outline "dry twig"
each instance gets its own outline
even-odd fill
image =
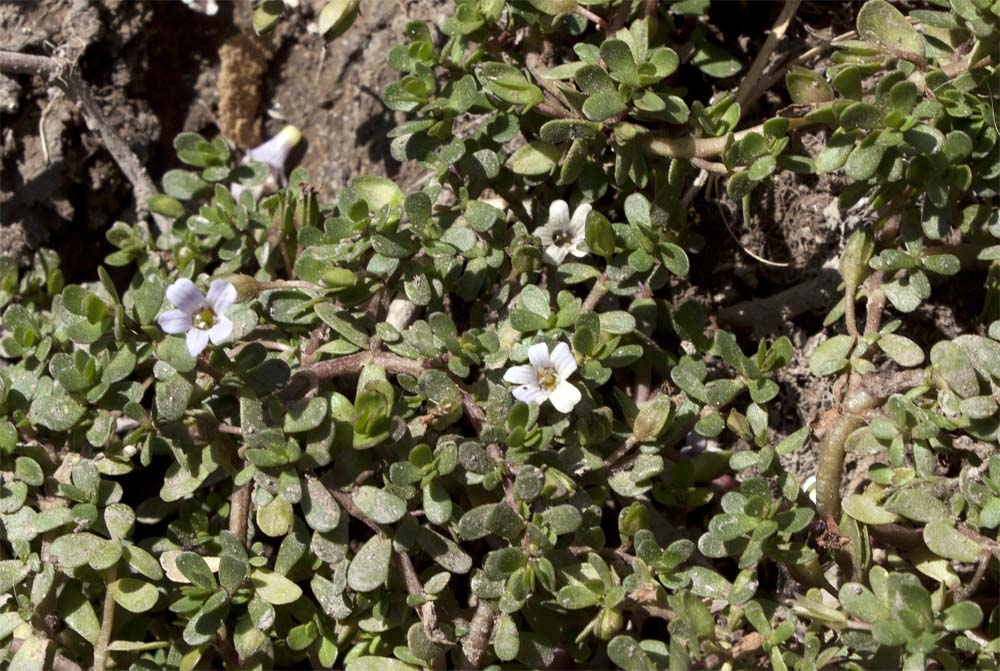
[[[44,77],[57,87],[71,100],[78,104],[88,127],[97,134],[131,184],[138,211],[148,211],[148,204],[158,191],[143,165],[129,146],[114,129],[83,80],[72,71],[73,62],[66,59],[29,55],[0,50],[0,72],[11,74],[26,74]],[[153,212],[153,219],[160,232],[167,232],[171,229],[172,221]]]

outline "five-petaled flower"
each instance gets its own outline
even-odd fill
[[[191,356],[197,356],[205,349],[210,339],[213,344],[219,344],[229,336],[233,329],[233,322],[223,315],[235,303],[237,296],[236,288],[230,282],[218,279],[213,280],[206,297],[189,279],[183,278],[173,283],[166,291],[166,298],[177,308],[159,315],[158,322],[163,331],[169,334],[186,333],[186,346]]]
[[[569,253],[578,258],[587,255],[585,247],[586,220],[592,209],[591,205],[586,203],[578,206],[570,218],[568,203],[562,200],[556,200],[550,205],[548,222],[535,231],[535,235],[545,247],[544,258],[549,264],[560,265]]]
[[[505,372],[503,380],[517,385],[512,392],[515,398],[526,403],[535,402],[540,405],[548,399],[560,413],[569,413],[581,399],[581,391],[567,380],[577,368],[577,363],[567,344],[559,342],[550,352],[546,343],[536,343],[528,349],[529,364],[512,367]]]

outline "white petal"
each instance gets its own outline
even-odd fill
[[[544,260],[553,265],[558,265],[562,263],[569,251],[569,247],[561,246],[549,245],[546,249],[543,256]]]
[[[558,374],[562,380],[566,380],[577,368],[577,363],[570,349],[566,343],[560,341],[553,349],[551,353],[551,359],[554,363]]]
[[[553,243],[553,235],[557,228],[549,224],[547,224],[536,229],[534,234],[541,242],[543,246],[551,246]]]
[[[535,402],[539,404],[543,403],[548,394],[536,386],[524,385],[514,388],[512,391],[513,396],[518,400],[527,403]]]
[[[588,251],[583,243],[578,243],[568,250],[570,254],[577,258],[581,258],[587,255]]]
[[[582,239],[585,237],[586,224],[587,218],[592,210],[592,206],[587,202],[578,206],[574,212],[570,224],[570,228],[573,233],[575,238]]]
[[[253,160],[260,161],[268,165],[270,169],[276,173],[283,174],[285,161],[291,151],[301,139],[301,132],[295,127],[290,125],[284,127],[278,134],[263,144],[247,152],[247,157]]]
[[[521,365],[510,368],[506,371],[503,377],[505,381],[515,384],[524,385],[537,384],[537,371],[530,365]]]
[[[192,281],[186,278],[181,278],[172,284],[166,291],[166,297],[175,307],[191,315],[204,305],[204,296],[200,290],[194,285]]]
[[[233,284],[225,280],[217,279],[212,281],[206,299],[207,302],[215,314],[219,316],[223,315],[235,302],[237,297],[237,290]]]
[[[553,391],[549,394],[549,399],[553,406],[561,413],[569,413],[580,400],[582,396],[578,388],[566,381],[561,381]]]
[[[554,226],[565,229],[569,226],[570,221],[570,217],[568,205],[565,200],[556,200],[550,204],[549,213],[548,224]]]
[[[545,343],[537,343],[529,347],[528,354],[531,365],[535,370],[553,366],[548,347]]]
[[[193,328],[187,332],[186,341],[187,351],[193,356],[198,356],[205,348],[209,341],[209,331]]]
[[[208,332],[211,342],[217,345],[224,341],[232,333],[234,325],[230,319],[223,316],[216,316],[216,322]]]
[[[177,334],[186,332],[192,327],[191,316],[182,310],[176,309],[164,313],[158,317],[158,322],[162,330],[168,334]]]

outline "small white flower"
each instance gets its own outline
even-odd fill
[[[723,452],[716,440],[702,436],[693,431],[687,434],[685,441],[685,445],[680,448],[679,453],[689,457],[693,457],[704,452]]]
[[[295,126],[286,125],[277,135],[261,145],[247,152],[245,159],[249,161],[259,161],[268,166],[270,172],[278,181],[281,186],[285,186],[287,181],[285,175],[285,163],[291,151],[301,140],[301,133]]]
[[[182,0],[182,3],[186,5],[193,10],[209,16],[214,16],[218,13],[219,7],[216,0]]]
[[[581,204],[575,210],[571,219],[568,205],[564,200],[556,200],[549,207],[549,217],[546,223],[535,231],[535,235],[545,247],[544,258],[549,264],[560,265],[569,253],[578,258],[588,254],[584,246],[587,218],[593,207],[589,204]]]
[[[166,298],[177,308],[159,315],[158,322],[163,331],[169,334],[186,333],[186,346],[191,356],[197,356],[205,349],[210,339],[213,344],[219,344],[229,336],[233,329],[233,322],[223,315],[236,302],[237,291],[234,285],[224,280],[213,280],[206,297],[189,279],[183,278],[173,283],[166,291]]]
[[[816,476],[811,474],[802,484],[802,489],[813,503],[816,503]]]
[[[538,343],[529,347],[528,354],[530,363],[509,368],[504,375],[504,380],[517,385],[512,392],[516,399],[526,403],[535,402],[540,405],[548,399],[560,413],[569,413],[581,399],[581,391],[567,380],[577,368],[577,363],[567,344],[559,342],[550,353],[546,343]]]
[[[248,190],[252,193],[255,201],[259,200],[263,195],[274,193],[278,188],[287,186],[287,178],[285,172],[285,163],[292,149],[298,144],[302,137],[301,133],[295,126],[287,125],[275,136],[261,145],[250,150],[243,157],[243,163],[247,164],[253,161],[263,162],[268,168],[267,176],[262,183],[252,187],[247,187],[237,182],[233,182],[230,187],[230,192],[234,199],[239,200],[242,193]]]

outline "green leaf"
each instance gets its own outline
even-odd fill
[[[45,667],[49,644],[47,639],[32,635],[23,641],[20,647],[11,660],[8,671],[42,671]]]
[[[909,487],[898,492],[889,499],[885,506],[886,510],[903,516],[909,519],[921,522],[930,522],[936,520],[945,520],[950,516],[947,506],[929,492],[916,487]]]
[[[91,644],[96,644],[100,631],[100,623],[93,607],[78,585],[68,584],[59,595],[57,604],[59,614],[67,625]]]
[[[612,662],[624,671],[648,671],[657,667],[635,639],[626,635],[617,635],[607,645],[607,653]]]
[[[596,93],[588,97],[583,103],[582,110],[585,116],[592,121],[604,121],[619,114],[627,109],[627,108],[616,91],[605,91]]]
[[[294,518],[293,505],[281,496],[276,496],[265,505],[257,508],[256,515],[256,522],[259,529],[266,535],[279,538],[286,535],[291,528]]]
[[[196,174],[190,171],[174,169],[165,173],[162,181],[164,189],[167,195],[180,200],[190,200],[196,198],[207,197],[211,192],[211,186]]]
[[[630,313],[622,311],[612,311],[601,313],[599,316],[601,331],[616,335],[625,335],[630,333],[635,330],[636,324],[636,320]]]
[[[419,671],[419,667],[411,665],[397,659],[388,657],[368,656],[355,657],[346,663],[345,671]]]
[[[275,605],[281,605],[293,603],[302,596],[302,590],[293,582],[281,574],[262,568],[256,568],[251,571],[250,578],[257,594],[268,603]]]
[[[881,506],[870,496],[858,494],[853,494],[846,497],[843,502],[844,511],[853,518],[863,523],[873,525],[896,523],[899,518]]]
[[[833,100],[834,94],[832,87],[821,75],[811,70],[797,66],[792,66],[786,75],[785,82],[792,102],[798,104],[807,104],[827,102]]]
[[[317,21],[318,25],[318,33],[328,40],[332,40],[341,35],[354,23],[359,11],[359,0],[330,0],[320,13]]]
[[[894,334],[884,334],[879,337],[878,343],[880,348],[892,359],[901,366],[908,367],[918,366],[923,363],[924,359],[923,349],[918,344],[906,337]]]
[[[360,549],[351,561],[347,574],[348,585],[354,590],[360,592],[369,592],[373,591],[382,585],[388,577],[390,563],[392,551],[392,541],[380,535],[375,535],[370,538]]]
[[[510,661],[516,658],[518,654],[520,644],[519,639],[519,633],[516,624],[511,616],[503,613],[497,620],[493,642],[494,652],[501,661]]]
[[[451,519],[453,505],[447,491],[438,479],[436,479],[423,486],[422,491],[423,508],[428,520],[433,524],[444,525]]]
[[[482,85],[487,91],[501,100],[511,104],[533,106],[543,101],[543,94],[539,87],[529,82],[523,73],[511,65],[495,62],[486,62],[477,67],[476,74]]]
[[[334,498],[321,481],[314,477],[306,477],[306,488],[303,494],[301,503],[306,523],[315,530],[321,532],[328,532],[337,527],[340,517],[340,510]]]
[[[185,209],[182,203],[176,199],[163,194],[157,194],[150,199],[147,206],[153,212],[175,219],[185,215]]]
[[[252,25],[255,31],[259,34],[265,34],[274,28],[279,22],[283,12],[284,4],[279,0],[264,0],[254,11],[252,17]]]
[[[364,175],[354,178],[349,186],[356,191],[359,197],[367,203],[371,211],[380,211],[383,207],[398,208],[403,207],[404,196],[400,188],[391,180],[385,177]]]
[[[438,564],[447,570],[459,574],[468,573],[472,567],[472,558],[459,546],[450,539],[422,525],[419,530],[417,538],[420,545]]]
[[[967,600],[956,603],[943,611],[943,623],[947,631],[962,631],[972,629],[976,629],[981,623],[983,619],[983,614],[980,606],[974,601]]]
[[[975,369],[963,350],[954,343],[949,341],[940,341],[931,348],[930,357],[934,370],[956,394],[963,398],[978,396],[980,389],[979,381]]]
[[[67,396],[42,396],[33,400],[28,413],[28,418],[31,423],[41,426],[53,431],[62,432],[68,431],[76,425],[86,412],[86,408],[74,399]]]
[[[50,553],[62,568],[71,569],[86,565],[98,550],[103,541],[99,537],[89,533],[83,532],[72,534],[65,534],[55,539],[50,547]]]
[[[406,514],[407,506],[406,501],[395,495],[382,489],[366,485],[359,487],[352,497],[358,508],[376,522],[382,524],[389,524],[397,522]]]
[[[742,64],[723,48],[702,40],[697,46],[690,60],[691,64],[699,69],[708,76],[716,78],[726,78],[736,74],[742,70]]]
[[[838,597],[845,610],[851,615],[867,623],[876,623],[890,618],[891,611],[874,593],[863,585],[857,583],[849,582],[841,586]]]
[[[591,607],[601,602],[601,596],[584,585],[579,583],[567,585],[560,589],[557,595],[557,600],[560,606],[570,610],[574,610]]]
[[[975,562],[979,560],[985,551],[983,547],[951,526],[948,522],[941,520],[933,520],[924,527],[923,534],[924,541],[930,550],[942,557],[964,562]]]
[[[525,145],[515,152],[508,160],[506,164],[509,169],[517,175],[538,176],[550,173],[556,166],[562,152],[558,146],[537,141],[533,141]]]
[[[848,365],[848,357],[855,344],[854,336],[844,335],[838,335],[830,338],[819,346],[810,357],[809,364],[810,371],[817,376],[823,376],[836,373]]]
[[[203,588],[211,590],[217,586],[212,572],[205,560],[198,554],[191,552],[182,552],[175,558],[175,563],[179,571],[193,584]]]
[[[147,582],[133,578],[121,578],[108,585],[108,589],[116,603],[132,613],[143,613],[153,608],[157,602],[159,594],[155,586]]]
[[[302,433],[313,429],[319,426],[327,416],[328,408],[328,402],[326,398],[319,396],[308,399],[303,399],[290,403],[285,412],[283,426],[284,433]]]
[[[26,563],[20,560],[4,560],[0,562],[0,593],[8,594],[13,592],[13,588],[28,576],[31,571]]]
[[[878,44],[890,54],[903,57],[911,56],[924,57],[924,42],[917,31],[900,11],[884,0],[869,0],[859,11],[856,22],[858,34],[862,39]]]
[[[104,521],[110,535],[113,540],[121,540],[128,537],[134,524],[136,517],[134,512],[129,506],[119,503],[113,503],[106,507],[104,511]]]

